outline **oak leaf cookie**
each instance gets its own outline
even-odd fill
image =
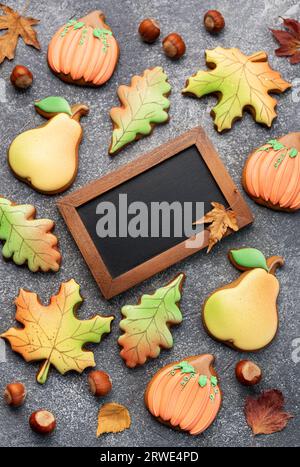
[[[153,295],[143,295],[137,305],[128,305],[123,307],[121,311],[124,317],[120,323],[120,329],[124,332],[117,341],[122,348],[120,354],[128,367],[133,368],[138,365],[143,365],[148,358],[154,358],[158,357],[162,348],[171,349],[173,345],[173,338],[169,328],[174,325],[182,322],[182,315],[178,304],[181,298],[182,289],[185,277],[184,274],[180,274],[165,286],[160,288]]]
[[[168,111],[170,106],[170,100],[167,98],[171,91],[171,87],[167,80],[169,79],[160,66],[154,68],[145,70],[141,76],[134,76],[131,81],[131,85],[127,86],[123,85],[118,88],[118,97],[122,106],[111,109],[110,114],[113,124],[113,131],[109,154],[114,155],[128,144],[150,134],[156,124],[166,123],[169,119]]]
[[[26,263],[31,272],[36,272],[40,270],[44,272],[51,271],[55,272],[59,270],[61,259],[61,255],[57,247],[58,240],[52,232],[54,225],[54,221],[47,219],[35,219],[36,215],[36,211],[34,207],[28,204],[20,205],[15,204],[5,198],[0,197],[0,241],[5,242],[2,251],[4,259],[12,259],[18,265],[22,265]]]

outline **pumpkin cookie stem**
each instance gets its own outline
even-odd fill
[[[105,20],[106,18],[104,13],[100,10],[96,10],[81,18],[79,21],[85,23],[86,26],[90,26],[94,28],[105,28],[110,30],[109,26],[105,24]]]
[[[72,115],[72,119],[77,121],[78,122],[80,121],[81,117],[87,115],[89,112],[89,107],[83,104],[76,104],[71,107]]]
[[[275,275],[276,273],[277,268],[282,267],[284,264],[284,258],[280,256],[273,256],[267,259],[267,264],[269,269],[269,273]]]
[[[37,382],[41,384],[44,384],[47,380],[50,367],[51,362],[48,360],[46,360],[44,364],[41,367],[39,372],[37,376]]]

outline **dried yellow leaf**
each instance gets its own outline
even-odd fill
[[[128,409],[124,406],[120,404],[112,402],[113,403],[107,403],[101,406],[98,416],[98,420],[97,437],[98,437],[104,433],[112,433],[121,432],[129,428],[131,424],[131,420],[130,415]]]

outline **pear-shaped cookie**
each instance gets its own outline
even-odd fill
[[[233,264],[239,269],[244,272],[238,279],[229,284],[218,289],[210,295],[204,304],[202,317],[205,328],[211,337],[241,351],[253,351],[261,349],[268,345],[276,335],[278,324],[278,315],[276,302],[280,286],[275,274],[277,268],[283,265],[284,261],[282,257],[272,256],[266,260],[264,256],[259,250],[252,248],[245,248],[238,250],[231,250],[229,256]]]
[[[38,191],[47,194],[55,194],[64,191],[70,187],[76,177],[78,168],[78,151],[83,132],[80,123],[80,117],[87,114],[89,110],[87,106],[80,104],[71,107],[64,98],[52,96],[35,103],[36,111],[50,121],[34,129],[27,130],[16,137],[9,148],[8,155],[8,162],[11,169],[17,178],[27,183]]]

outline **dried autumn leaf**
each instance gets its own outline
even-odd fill
[[[104,433],[112,433],[121,432],[129,428],[131,424],[131,420],[130,415],[128,409],[124,406],[120,404],[116,403],[105,403],[100,409],[98,416],[98,420],[97,437],[98,437]]]
[[[275,109],[277,102],[268,92],[283,92],[291,86],[288,82],[284,81],[279,73],[275,71],[269,66],[267,54],[262,51],[249,56],[245,55],[237,48],[226,49],[218,46],[215,50],[206,50],[206,58],[207,66],[214,69],[207,71],[199,71],[189,79],[183,93],[191,94],[199,98],[205,95],[213,93],[219,97],[218,103],[212,110],[215,124],[219,132],[231,128],[235,120],[242,117],[244,108],[250,108],[252,114],[255,121],[271,127],[273,120],[277,115]]]
[[[140,302],[136,305],[132,305],[124,306],[121,311],[125,318],[120,321],[120,329],[125,332],[118,340],[119,345],[123,347],[120,353],[127,366],[131,368],[145,363],[148,357],[152,358],[156,358],[160,353],[161,348],[170,349],[173,345],[173,338],[169,328],[172,325],[182,323],[182,314],[177,304],[181,298],[181,291],[185,275],[180,273],[175,279],[164,287],[160,288],[152,295],[142,295]]]
[[[34,47],[40,50],[40,45],[37,37],[37,33],[33,30],[32,26],[37,25],[40,21],[30,17],[24,17],[9,7],[1,3],[0,4],[0,9],[6,14],[1,16],[0,17],[0,30],[9,30],[0,37],[0,64],[7,58],[10,60],[14,58],[16,48],[19,36],[21,36],[25,43]]]
[[[246,400],[244,412],[248,424],[252,430],[254,435],[263,434],[271,434],[283,430],[286,426],[289,419],[294,417],[290,414],[283,411],[284,401],[283,394],[278,390],[274,389],[272,390],[264,391],[258,398],[248,397]]]
[[[170,108],[170,101],[166,98],[170,92],[171,87],[167,80],[167,76],[161,67],[156,67],[152,69],[145,70],[142,76],[134,76],[131,81],[131,86],[127,86],[123,85],[118,88],[118,96],[122,105],[111,109],[110,114],[114,126],[109,154],[114,154],[123,147],[136,139],[150,134],[154,124],[158,124],[166,122],[169,118],[167,110]]]
[[[273,35],[279,43],[280,47],[275,50],[275,54],[280,57],[283,56],[290,57],[290,64],[296,64],[300,62],[300,24],[297,20],[291,19],[283,19],[284,26],[288,31],[270,29]]]
[[[21,265],[27,262],[29,268],[33,273],[39,270],[46,271],[58,271],[60,266],[61,256],[57,248],[57,238],[51,232],[54,227],[54,222],[47,219],[35,219],[36,211],[32,205],[15,205],[9,200],[0,197],[0,240],[4,241],[4,245],[2,251],[3,256],[7,259],[12,258],[16,264]]]
[[[12,349],[22,355],[26,362],[35,361],[44,361],[37,375],[37,380],[41,385],[46,382],[51,364],[62,374],[74,370],[80,373],[86,368],[95,366],[95,362],[93,352],[84,350],[83,346],[87,343],[100,343],[103,333],[109,333],[111,322],[114,318],[97,315],[92,319],[81,321],[75,317],[75,310],[82,301],[79,291],[80,287],[73,279],[61,285],[58,295],[52,297],[48,306],[41,305],[37,294],[21,289],[15,303],[17,308],[16,320],[25,326],[21,329],[11,328],[0,336],[10,342]]]
[[[227,209],[221,204],[216,202],[212,202],[213,209],[206,214],[203,218],[195,222],[196,225],[208,223],[212,224],[208,227],[209,233],[209,241],[207,253],[209,253],[215,244],[221,240],[224,236],[229,228],[234,231],[238,231],[239,229],[237,222],[235,211]]]

